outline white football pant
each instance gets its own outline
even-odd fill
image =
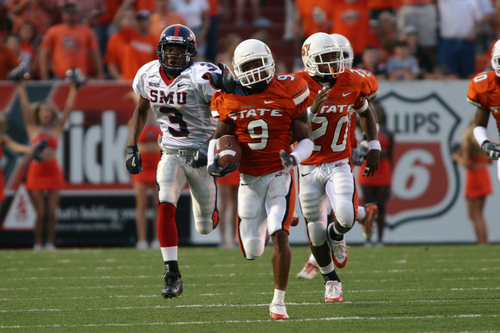
[[[291,221],[295,208],[295,190],[293,177],[290,172],[279,171],[258,177],[251,176],[243,174],[240,175],[240,184],[238,192],[238,214],[239,218],[238,227],[238,237],[245,259],[252,260],[262,255],[266,244],[266,229],[271,237],[277,230],[285,230],[288,234]]]
[[[159,203],[166,202],[177,207],[177,202],[187,182],[189,186],[192,202],[192,207],[196,230],[201,234],[208,234],[214,229],[218,221],[216,213],[216,204],[217,190],[214,177],[209,174],[206,167],[194,168],[188,165],[190,159],[179,155],[170,155],[163,153],[161,159],[158,165],[156,179],[159,189]]]
[[[326,241],[326,235],[328,207],[328,199],[340,225],[346,228],[351,228],[355,221],[357,213],[358,201],[358,196],[351,168],[347,158],[339,161],[322,164],[318,166],[312,165],[299,165],[299,201],[303,215],[307,222],[308,235],[312,245],[316,247],[323,245]]]

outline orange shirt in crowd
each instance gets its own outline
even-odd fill
[[[19,26],[23,23],[27,21],[31,22],[36,28],[38,35],[44,35],[52,24],[51,18],[51,14],[37,1],[30,1],[18,14],[13,16],[13,22],[12,31],[17,34]],[[8,10],[11,10],[20,3],[26,1],[22,0],[7,0],[6,4],[5,4]],[[55,5],[54,1],[48,0],[44,0],[45,4],[50,7]]]
[[[0,80],[6,80],[7,78],[8,73],[13,69],[19,64],[19,62],[14,52],[6,46],[4,44],[0,43]]]
[[[327,32],[329,29],[331,18],[331,0],[318,0],[314,1],[308,0],[296,0],[296,9],[300,14],[302,19],[303,25],[304,35],[306,38],[313,34],[317,32]]]
[[[333,21],[333,26],[331,32],[343,35],[349,40],[353,48],[355,55],[360,55],[366,46],[373,44],[373,40],[376,38],[369,25],[369,13],[367,0],[359,0],[352,4],[350,4],[343,0],[333,0],[331,5]]]
[[[181,24],[187,26],[187,25],[183,17],[179,14],[175,12],[169,11],[167,15],[161,16],[158,12],[154,12],[150,17],[150,23],[149,32],[159,40],[161,34],[165,28],[171,25],[176,24]]]
[[[157,59],[156,49],[158,38],[150,34],[146,36],[141,36],[134,28],[126,27],[120,31],[112,35],[109,39],[104,62],[116,64],[122,74],[122,80],[133,80],[138,70],[145,64],[153,60]]]
[[[49,29],[42,42],[41,48],[46,49],[52,52],[52,69],[54,74],[60,78],[64,78],[67,69],[74,68],[80,68],[83,74],[87,76],[88,70],[87,55],[90,50],[96,50],[98,47],[98,43],[92,30],[87,26],[79,24],[71,27],[64,23],[53,26]]]

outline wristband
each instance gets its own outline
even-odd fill
[[[368,142],[368,146],[370,150],[379,150],[380,152],[381,148],[381,145],[379,140],[372,140]]]
[[[296,146],[294,150],[292,151],[290,155],[294,156],[296,160],[297,164],[299,164],[306,160],[311,154],[313,150],[314,146],[314,142],[307,138],[299,141]]]
[[[213,164],[214,160],[214,148],[216,144],[217,140],[215,139],[211,139],[209,142],[207,152],[207,165],[209,165]]]
[[[480,147],[486,141],[490,141],[488,137],[488,133],[486,128],[482,126],[476,126],[475,128],[474,126],[473,133],[475,138],[479,145]]]

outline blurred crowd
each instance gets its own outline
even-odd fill
[[[488,68],[492,44],[500,38],[500,0],[234,0],[0,0],[0,80],[5,80],[13,69],[20,66],[29,72],[31,79],[56,80],[64,78],[67,69],[79,67],[83,74],[92,79],[122,80],[130,81],[142,64],[157,59],[156,46],[162,30],[169,25],[179,23],[188,26],[197,36],[198,60],[214,62],[222,60],[228,64],[236,41],[240,40],[239,31],[260,32],[255,38],[266,38],[275,44],[277,39],[285,46],[287,55],[294,54],[296,61],[288,65],[282,62],[277,73],[297,71],[301,65],[299,49],[306,38],[316,32],[338,33],[348,38],[354,50],[354,66],[372,71],[379,79],[401,80],[470,78],[474,74]],[[274,57],[279,61],[284,50],[280,48]],[[276,28],[283,30],[276,36]]]

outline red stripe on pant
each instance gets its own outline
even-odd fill
[[[169,247],[178,246],[178,233],[175,218],[176,207],[169,203],[160,203],[158,207],[158,218],[157,229],[159,242],[161,247]]]

